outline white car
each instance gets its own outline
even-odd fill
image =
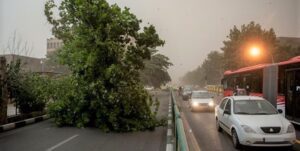
[[[145,86],[144,89],[150,91],[154,90],[154,87],[152,86]]]
[[[205,91],[192,91],[191,97],[189,103],[191,110],[192,111],[194,111],[198,109],[204,109],[213,110],[214,108],[214,101],[212,96],[209,92]]]
[[[260,97],[250,96],[231,96],[223,99],[220,103],[215,109],[216,121],[216,126],[218,131],[220,132],[223,130],[227,133],[232,137],[233,144],[235,148],[239,148],[241,145],[248,146],[274,146],[272,147],[280,146],[284,146],[291,147],[295,143],[296,137],[295,130],[292,124],[284,117],[266,100]]]

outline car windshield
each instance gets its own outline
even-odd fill
[[[187,88],[184,88],[184,91],[188,92],[186,91],[192,91],[192,88],[190,87],[185,87]]]
[[[193,92],[191,97],[194,98],[201,98],[203,99],[207,98],[211,98],[211,95],[207,92]]]
[[[277,112],[275,108],[268,102],[265,100],[237,100],[235,101],[234,102],[234,113],[237,114],[242,114],[259,115],[264,115],[273,114],[277,114]]]

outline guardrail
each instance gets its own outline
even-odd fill
[[[182,121],[178,106],[177,107],[176,99],[175,99],[173,91],[171,89],[171,94],[172,110],[173,117],[172,119],[175,127],[174,130],[176,146],[176,150],[179,151],[189,151],[188,145],[185,132],[184,130],[183,121]]]

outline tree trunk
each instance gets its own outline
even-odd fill
[[[8,96],[7,85],[6,80],[7,82],[6,69],[6,59],[3,57],[1,57],[0,60],[0,85],[1,91],[0,89],[1,94],[0,103],[0,124],[4,124],[7,123],[7,112]]]

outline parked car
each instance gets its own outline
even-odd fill
[[[215,109],[216,121],[216,125],[218,132],[223,130],[227,133],[232,137],[233,144],[235,148],[239,148],[241,145],[248,146],[284,146],[291,147],[295,142],[296,137],[295,130],[293,126],[284,116],[279,113],[283,112],[279,110],[278,111],[266,100],[260,97],[250,96],[233,96],[224,98],[219,105]]]
[[[145,86],[145,88],[144,86],[145,90],[151,91],[155,89],[154,88],[153,86]]]
[[[188,86],[184,86],[186,87],[183,87],[182,95],[182,99],[186,101],[189,99],[192,93],[192,89],[193,91],[192,87]]]
[[[191,109],[191,111],[199,110],[203,109],[208,110],[213,110],[214,108],[214,101],[212,96],[209,92],[205,91],[193,91],[191,95],[190,102],[189,100],[189,105]]]

